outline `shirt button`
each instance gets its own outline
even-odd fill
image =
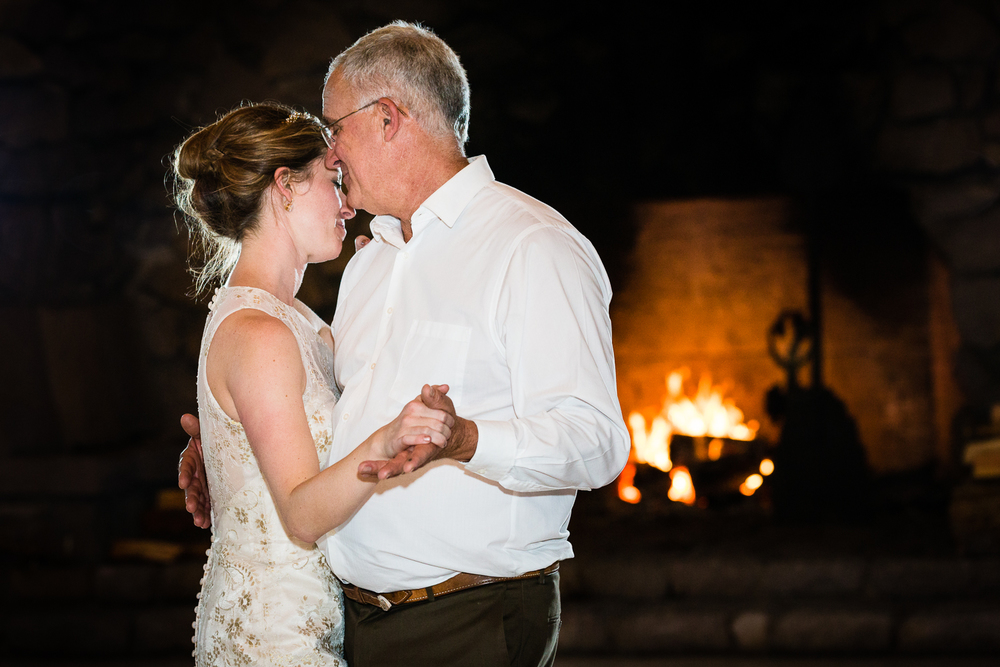
[[[392,307],[388,307],[386,312],[388,313],[386,314],[392,314],[393,310]]]
[[[343,418],[345,421],[349,419],[349,413],[345,413],[343,416]]]
[[[376,366],[375,362],[374,364],[373,362],[370,367],[372,369],[374,369]]]

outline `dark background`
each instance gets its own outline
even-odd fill
[[[818,261],[866,307],[884,309],[887,298],[865,299],[900,257],[931,251],[947,268],[961,344],[953,368],[964,398],[961,422],[968,429],[989,425],[1000,390],[1000,3],[983,1],[763,2],[616,2],[585,12],[580,4],[405,1],[393,2],[262,0],[142,3],[56,0],[0,0],[0,421],[0,563],[105,563],[122,539],[155,539],[182,529],[150,511],[169,506],[174,464],[183,441],[176,418],[196,409],[194,377],[205,304],[190,297],[186,235],[169,201],[169,155],[186,134],[244,100],[276,99],[319,113],[322,80],[330,58],[367,31],[396,18],[424,22],[454,47],[468,71],[473,97],[468,155],[486,154],[498,178],[558,208],[592,240],[604,259],[616,288],[626,281],[634,236],[633,205],[642,201],[705,197],[787,196],[807,213],[802,223],[819,247]],[[311,269],[300,297],[328,319],[332,315],[344,258]],[[956,440],[954,460],[933,463],[952,470],[960,453]],[[364,232],[361,215],[349,231]]]

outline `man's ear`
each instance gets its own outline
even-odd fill
[[[380,121],[382,124],[383,142],[391,141],[401,128],[403,121],[409,116],[404,109],[399,107],[393,100],[384,97],[379,99],[377,108],[380,114]]]

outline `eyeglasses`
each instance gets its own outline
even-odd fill
[[[323,137],[329,149],[332,149],[336,141],[336,135],[333,128],[348,117],[361,111],[377,103],[379,100],[377,99],[351,112],[332,122],[323,125]]]

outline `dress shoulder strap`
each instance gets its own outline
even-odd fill
[[[319,317],[298,301],[294,307],[287,304],[265,290],[252,287],[237,286],[218,288],[209,305],[210,314],[206,322],[199,365],[199,371],[203,373],[208,351],[215,333],[223,321],[230,315],[240,310],[248,308],[258,310],[284,322],[292,332],[296,339],[307,375],[307,392],[313,387],[322,375],[321,368],[328,364],[332,366],[332,358],[328,362],[320,347],[326,348],[317,331],[323,324]]]

